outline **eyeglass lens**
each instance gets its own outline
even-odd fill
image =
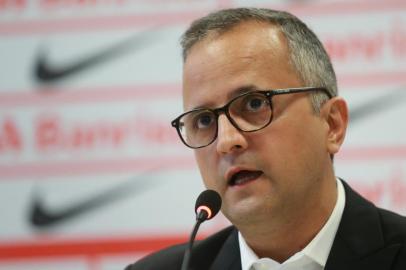
[[[228,106],[224,106],[229,109],[226,115],[235,127],[246,132],[258,130],[266,126],[270,122],[272,114],[271,106],[267,97],[260,93],[251,93],[249,94],[243,95],[231,101]],[[179,121],[179,127],[182,137],[186,144],[192,147],[200,147],[211,143],[216,138],[218,125],[217,123],[218,115],[215,110],[203,109],[185,114]]]

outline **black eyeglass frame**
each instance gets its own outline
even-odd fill
[[[218,108],[213,109],[207,108],[200,108],[191,110],[181,114],[171,122],[172,127],[176,129],[179,136],[182,142],[188,147],[193,149],[197,149],[205,147],[209,145],[214,142],[217,138],[218,134],[218,119],[221,113],[224,113],[232,125],[238,130],[242,132],[254,132],[262,129],[268,126],[272,122],[273,116],[272,112],[269,121],[265,125],[260,128],[253,130],[246,131],[240,128],[230,115],[229,110],[230,105],[236,100],[244,96],[255,94],[261,94],[265,96],[268,100],[271,111],[273,110],[272,103],[272,96],[279,95],[297,93],[316,91],[321,91],[325,93],[330,100],[333,96],[327,89],[323,87],[303,87],[301,88],[274,89],[272,90],[256,90],[247,92],[237,96],[233,98],[229,101],[223,106]],[[216,130],[215,135],[212,140],[208,143],[204,145],[196,147],[188,145],[184,139],[180,130],[181,125],[180,120],[184,115],[197,111],[209,111],[213,113],[216,117]]]

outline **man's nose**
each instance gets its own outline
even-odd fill
[[[247,141],[245,137],[242,132],[237,129],[230,121],[225,114],[221,114],[218,119],[218,129],[217,142],[216,149],[219,154],[226,154],[246,149],[247,145]]]

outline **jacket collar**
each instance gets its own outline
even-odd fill
[[[395,245],[385,246],[379,214],[377,208],[371,203],[363,198],[349,187],[344,181],[342,181],[346,192],[346,202],[342,218],[331,250],[325,268],[326,270],[343,269],[388,269],[399,250],[400,245]]]
[[[241,266],[240,251],[238,243],[238,231],[234,228],[225,242],[218,255],[211,266],[210,270],[241,270]]]
[[[345,207],[339,227],[328,258],[326,263],[325,270],[352,270],[366,269],[373,270],[390,269],[390,266],[400,249],[400,244],[386,245],[382,230],[380,218],[377,208],[371,203],[363,198],[349,187],[345,182],[341,180],[344,186],[346,197]],[[217,255],[209,270],[241,270],[241,265],[240,252],[238,242],[238,233],[236,229],[231,227],[231,231]]]

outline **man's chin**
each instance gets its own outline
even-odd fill
[[[256,222],[262,220],[266,214],[264,210],[265,208],[264,204],[256,200],[251,199],[247,199],[232,203],[231,205],[223,205],[223,213],[227,218],[232,223],[238,227],[241,225],[249,224],[251,225]],[[269,214],[269,209],[267,211]]]

